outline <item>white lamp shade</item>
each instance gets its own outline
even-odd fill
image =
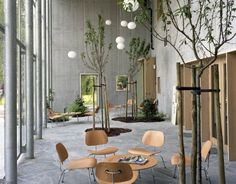
[[[117,45],[117,49],[121,50],[125,48],[125,47],[124,43],[118,43]]]
[[[122,20],[120,23],[120,24],[122,27],[126,27],[128,23],[127,22],[126,20]]]
[[[124,10],[128,11],[129,12],[133,11],[132,12],[136,11],[139,7],[139,3],[138,0],[124,0],[123,2],[123,6]]]
[[[136,23],[134,22],[129,22],[127,26],[129,30],[130,28],[131,30],[136,28]]]
[[[105,23],[107,25],[111,25],[111,20],[106,20]]]
[[[69,51],[68,53],[68,57],[72,59],[76,58],[77,54],[75,51]]]
[[[125,40],[122,36],[118,36],[115,41],[116,41],[117,44],[122,43],[126,42],[125,41]]]

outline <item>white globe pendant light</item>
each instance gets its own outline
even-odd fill
[[[129,22],[127,26],[129,30],[130,28],[131,30],[136,28],[136,23],[134,22]]]
[[[105,23],[107,25],[111,25],[111,20],[106,20]]]
[[[122,20],[120,23],[122,27],[126,27],[128,23],[127,22],[126,20]]]
[[[139,7],[139,3],[138,0],[124,0],[123,2],[123,6],[124,10],[129,11],[127,12],[132,12],[136,11]]]
[[[122,50],[125,48],[125,47],[124,43],[118,43],[117,45],[117,49]]]
[[[68,52],[68,56],[71,60],[72,59],[76,58],[77,54],[75,51],[70,51]]]
[[[115,41],[116,41],[117,44],[122,43],[126,42],[125,41],[125,40],[122,36],[118,36]]]

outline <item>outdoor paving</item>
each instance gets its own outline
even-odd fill
[[[35,140],[35,159],[26,159],[22,157],[18,166],[18,184],[52,184],[57,183],[60,175],[60,172],[58,158],[55,148],[56,143],[61,142],[67,147],[70,158],[80,158],[88,155],[88,151],[89,147],[85,145],[84,140],[85,135],[84,130],[91,127],[92,125],[91,119],[83,118],[78,123],[76,118],[69,121],[71,122],[57,123],[50,123],[48,128],[43,131],[43,140]],[[119,136],[109,138],[109,145],[111,145],[119,147],[119,151],[117,154],[127,153],[127,150],[132,147],[138,147],[143,146],[141,142],[141,138],[144,132],[150,129],[163,131],[165,135],[165,143],[162,149],[162,154],[166,162],[167,168],[164,168],[162,163],[160,160],[154,170],[156,183],[163,184],[178,183],[178,180],[172,177],[174,168],[171,166],[170,161],[171,155],[177,151],[177,127],[173,125],[169,121],[149,123],[128,123],[130,124],[114,121],[110,123],[112,127],[128,128],[132,129],[132,132],[124,133]],[[89,183],[87,172],[87,170],[77,170],[66,174],[65,179],[65,184],[84,184]],[[211,183],[218,183],[218,171],[216,149],[213,147],[213,153],[210,158],[210,166],[209,175],[211,179]],[[227,162],[227,156],[225,160],[227,183],[235,183],[236,179],[235,172],[236,174],[236,162]],[[146,170],[141,172],[141,180],[140,178],[135,182],[138,184],[146,184],[153,183],[152,174],[151,170]],[[190,154],[191,142],[191,135],[189,132],[185,132],[185,138],[186,152]],[[190,183],[190,170],[188,167],[187,172],[187,183]],[[98,161],[102,161],[105,157],[97,157]],[[203,174],[204,183],[210,183],[205,179]]]

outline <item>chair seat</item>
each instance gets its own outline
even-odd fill
[[[180,163],[180,156],[178,154],[174,154],[171,158],[171,164],[175,166],[175,165],[179,165]],[[185,164],[186,166],[190,166],[191,164],[191,156],[187,155],[185,157]]]
[[[135,183],[135,182],[137,179],[138,175],[138,171],[133,171],[133,176],[129,181],[121,182],[114,182],[117,184],[131,184]],[[96,177],[96,180],[98,184],[111,184],[113,183],[109,182],[101,180],[100,179]]]
[[[66,167],[67,170],[80,169],[89,168],[93,168],[95,167],[97,162],[95,158],[86,157],[86,158],[77,159],[69,161],[69,162]]]
[[[91,153],[89,154],[97,155],[101,155],[112,154],[118,151],[118,148],[116,147],[107,147],[107,148],[100,150],[87,150]]]
[[[151,156],[157,153],[158,152],[153,152],[145,149],[143,148],[132,148],[127,151],[130,153],[136,155],[140,155]]]

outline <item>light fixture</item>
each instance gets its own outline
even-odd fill
[[[107,25],[111,25],[112,21],[111,23],[111,19],[110,21],[109,19],[105,21],[106,26]]]
[[[77,54],[75,51],[70,51],[68,52],[68,56],[71,60],[72,59],[76,58]]]
[[[125,48],[125,47],[124,43],[118,43],[117,45],[117,49],[122,50]]]
[[[120,24],[122,27],[126,27],[128,23],[127,22],[126,20],[122,20],[120,23]]]
[[[129,30],[130,28],[131,30],[136,28],[136,23],[134,22],[129,22],[127,26]]]
[[[122,43],[126,42],[125,41],[125,40],[122,36],[118,36],[115,41],[116,41],[117,44]]]
[[[124,10],[129,11],[127,12],[132,12],[136,11],[139,7],[139,3],[138,0],[124,0],[123,2],[123,6]]]

